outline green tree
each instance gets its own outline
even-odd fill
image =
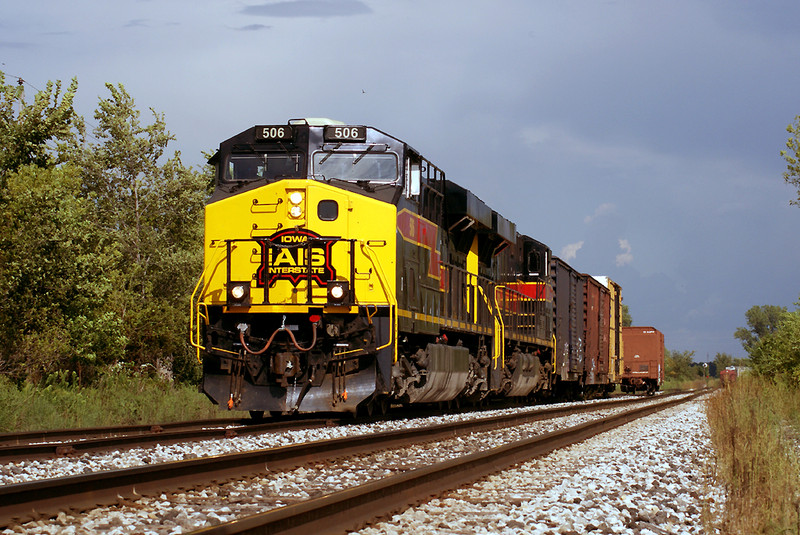
[[[730,355],[726,353],[716,353],[713,363],[716,369],[715,376],[718,377],[720,372],[729,366],[734,366],[734,358]]]
[[[800,309],[790,312],[784,312],[774,328],[768,333],[760,337],[750,348],[751,363],[757,373],[771,377],[782,376],[790,379],[796,384],[800,384]],[[800,307],[800,301],[796,304]]]
[[[629,310],[628,306],[623,303],[621,307],[622,315],[622,326],[627,327],[632,326],[632,317]]]
[[[758,373],[770,377],[782,375],[791,379],[796,383],[800,383],[800,312],[787,313],[775,333],[760,340],[753,349],[752,356],[753,365]]]
[[[693,365],[693,359],[694,351],[675,351],[665,350],[665,376],[670,379],[677,381],[682,381],[692,379],[698,375],[698,372]]]
[[[789,124],[786,129],[790,135],[786,143],[787,150],[781,150],[780,154],[786,161],[787,165],[787,169],[783,174],[785,182],[794,186],[797,188],[797,199],[789,202],[792,204],[800,206],[800,115],[797,115],[793,123]]]
[[[73,79],[70,85],[62,95],[61,81],[48,82],[45,89],[36,93],[32,103],[25,102],[23,84],[10,85],[6,83],[4,73],[0,72],[0,194],[6,188],[7,175],[23,166],[31,164],[41,167],[50,167],[59,161],[66,147],[75,143],[83,132],[84,125],[81,117],[77,115],[73,107],[73,101],[77,88],[77,80]]]
[[[787,313],[786,307],[770,305],[752,306],[745,314],[747,322],[747,328],[741,327],[736,329],[733,337],[740,339],[745,350],[752,355],[752,350],[756,345],[760,339],[775,332],[784,315]]]
[[[202,267],[203,213],[207,192],[208,177],[182,165],[178,151],[169,158],[165,156],[168,143],[175,138],[167,131],[164,116],[151,109],[153,122],[143,125],[133,99],[122,85],[106,84],[111,96],[101,99],[94,117],[97,123],[92,136],[98,141],[81,147],[76,153],[84,172],[84,193],[94,208],[95,220],[116,246],[119,256],[112,272],[114,292],[109,306],[123,324],[123,331],[127,340],[126,359],[135,364],[173,371],[181,378],[191,378],[198,372],[187,341],[188,297]]]
[[[79,380],[90,379],[96,366],[120,358],[125,343],[116,317],[103,310],[103,304],[111,293],[111,282],[106,273],[113,260],[113,253],[104,252],[103,238],[92,223],[90,203],[80,197],[80,178],[77,169],[71,166],[41,168],[31,164],[6,175],[7,189],[3,206],[4,218],[0,219],[0,244],[5,260],[0,266],[0,357],[8,374],[18,380],[27,379],[37,382],[57,371],[75,372]]]

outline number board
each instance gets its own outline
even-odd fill
[[[257,141],[272,141],[276,140],[281,141],[288,141],[293,139],[293,130],[291,126],[287,125],[270,125],[266,126],[256,126],[255,137]]]
[[[366,126],[337,126],[325,126],[324,133],[324,141],[357,142],[366,142]]]

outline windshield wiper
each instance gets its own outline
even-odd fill
[[[355,166],[367,153],[368,153],[374,148],[377,146],[373,144],[372,144],[362,153],[351,163]]]
[[[342,146],[342,142],[340,142],[334,147],[319,161],[317,165],[321,165],[323,163],[338,149]]]

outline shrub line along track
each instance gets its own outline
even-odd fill
[[[307,463],[406,445],[410,442],[432,441],[468,433],[494,429],[577,413],[641,403],[642,399],[626,399],[597,404],[587,404],[576,407],[559,407],[397,431],[390,431],[301,444],[138,467],[8,485],[0,487],[0,526],[37,517],[42,513],[53,514],[60,510],[92,507],[116,502],[119,498],[159,493],[172,488],[184,488],[213,481],[242,477],[255,473],[288,469]],[[681,398],[623,413],[608,420],[620,423],[591,424],[592,432],[574,442],[641,416],[687,400]],[[386,499],[399,500],[406,496],[413,496],[412,491],[389,489]],[[311,514],[304,512],[308,504],[328,501],[328,496],[292,507],[302,517]],[[446,481],[460,478],[460,472],[473,472],[475,468],[456,467]],[[518,454],[527,458],[542,454],[527,446]],[[348,517],[349,497],[344,503],[340,516]],[[497,460],[491,461],[499,470],[502,455]],[[375,512],[377,505],[362,506]],[[566,444],[559,441],[551,450]],[[508,446],[489,451],[506,451]],[[404,474],[389,479],[410,477]],[[334,521],[322,519],[324,525]],[[312,528],[305,526],[298,533]],[[550,437],[562,432],[543,435]],[[242,531],[238,527],[230,533]],[[291,525],[298,520],[288,520]],[[382,484],[378,482],[363,486]]]

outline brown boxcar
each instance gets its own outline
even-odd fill
[[[591,276],[583,274],[584,336],[584,359],[583,380],[586,392],[590,394],[606,391],[609,384],[609,350],[610,316],[611,308],[609,290],[602,284]]]
[[[635,392],[639,390],[652,394],[661,387],[664,377],[664,338],[662,333],[653,327],[622,327],[622,334],[624,349],[624,370],[621,383],[622,390],[626,392]]]
[[[610,382],[616,384],[620,383],[623,370],[623,361],[622,357],[623,353],[622,328],[622,301],[621,286],[606,276],[594,276],[593,278],[601,283],[609,291],[609,339],[608,337],[609,366],[608,373]]]
[[[554,285],[554,329],[556,340],[556,347],[554,351],[554,374],[559,381],[572,383],[576,388],[580,388],[580,381],[583,373],[584,349],[583,337],[584,333],[583,308],[582,298],[583,294],[583,279],[581,275],[564,261],[556,257],[552,257],[550,263],[550,272]]]

